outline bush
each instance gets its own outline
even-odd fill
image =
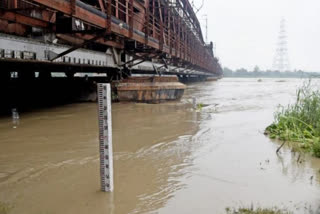
[[[297,142],[299,147],[304,150],[312,153],[315,157],[320,157],[320,90],[313,90],[313,88],[310,81],[307,83],[297,91],[297,98],[295,103],[286,107],[280,106],[278,110],[275,114],[275,122],[266,128],[266,133],[273,139],[279,139],[284,141]]]

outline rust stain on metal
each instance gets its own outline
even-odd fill
[[[153,103],[157,103],[165,101],[176,100],[180,99],[183,95],[186,88],[186,86],[178,81],[178,77],[131,77],[118,83],[117,88],[118,96],[120,101],[129,101],[140,102]]]

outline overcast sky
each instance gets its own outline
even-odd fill
[[[264,69],[271,69],[275,53],[276,45],[280,27],[280,21],[282,17],[286,19],[287,27],[289,56],[290,64],[292,69],[301,69],[309,71],[320,71],[320,0],[204,0],[205,4],[203,8],[198,14],[199,19],[202,19],[203,14],[208,14],[208,34],[209,41],[213,41],[216,46],[216,54],[219,58],[223,66],[229,67],[233,69],[243,68],[252,69],[256,65]],[[195,0],[197,6],[203,0]],[[200,20],[203,25],[204,20]]]

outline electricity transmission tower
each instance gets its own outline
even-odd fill
[[[206,15],[203,15],[203,16],[205,23],[205,42],[208,43],[208,15],[204,14]]]
[[[280,30],[277,45],[276,51],[273,64],[273,70],[282,72],[285,71],[289,71],[290,69],[289,59],[288,55],[287,40],[286,21],[284,18],[281,21],[280,26]]]
[[[204,0],[202,0],[201,5],[197,7],[196,6],[194,0],[192,0],[191,4],[194,10],[194,11],[196,14],[203,8],[204,4]]]

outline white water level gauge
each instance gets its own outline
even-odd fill
[[[99,141],[100,163],[101,186],[101,190],[105,192],[113,192],[113,161],[112,138],[112,129],[111,106],[111,89],[110,84],[100,83],[98,85],[98,106],[99,128]]]

